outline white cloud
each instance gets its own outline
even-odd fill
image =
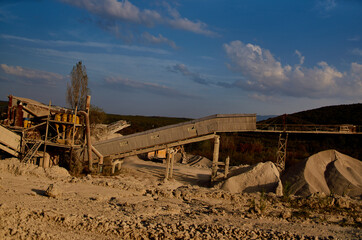
[[[106,77],[104,83],[105,81],[105,86],[110,87],[115,88],[126,91],[130,89],[145,91],[159,95],[171,96],[176,97],[174,96],[185,97],[192,97],[189,95],[187,95],[180,92],[175,89],[162,85],[150,82],[146,82],[131,80],[127,78],[119,77]]]
[[[232,69],[238,71],[242,71],[244,75],[255,81],[247,81],[247,85],[253,86],[257,88],[264,89],[268,88],[268,86],[274,86],[283,84],[283,82],[287,81],[286,72],[291,70],[289,69],[292,67],[288,66],[283,67],[280,62],[276,61],[272,55],[268,50],[262,50],[259,46],[250,44],[245,44],[240,41],[234,41],[229,44],[224,44],[224,48],[228,56],[231,60],[233,64],[228,66]]]
[[[265,102],[277,102],[280,100],[278,99],[277,99],[273,96],[269,96],[262,94],[257,93],[253,93],[250,97],[258,101]]]
[[[336,0],[318,0],[316,4],[316,8],[327,12],[330,11],[336,7],[337,5],[335,1]]]
[[[144,39],[148,42],[155,44],[166,44],[170,46],[175,49],[177,49],[177,47],[174,41],[168,39],[160,34],[156,37],[147,32],[144,32],[142,35],[143,39]]]
[[[127,21],[138,23],[147,23],[154,22],[162,17],[156,12],[149,10],[144,10],[142,11],[137,7],[128,1],[127,0],[120,2],[116,0],[105,0],[101,1],[95,0],[79,0],[75,1],[71,0],[60,0],[63,2],[76,6],[80,8],[84,8],[93,13],[97,15],[114,18]]]
[[[194,22],[186,18],[178,18],[174,19],[166,19],[166,23],[170,26],[177,29],[184,30],[200,34],[211,36],[216,36],[217,34],[209,30],[207,30],[207,24],[203,23],[204,22],[198,21]]]
[[[302,53],[297,50],[295,50],[295,54],[299,57],[300,61],[300,65],[303,65],[305,58],[302,54],[300,54]]]
[[[209,81],[202,77],[201,76],[200,74],[196,72],[192,72],[183,64],[177,64],[173,66],[169,66],[168,69],[169,71],[177,73],[181,73],[184,76],[188,77],[193,81],[200,84],[204,85],[208,85],[209,83]]]
[[[54,85],[57,81],[65,79],[62,75],[55,73],[38,70],[34,69],[24,68],[20,66],[10,66],[6,64],[1,64],[0,67],[5,74],[20,78],[20,79],[24,80],[28,83],[37,83],[50,85]]]
[[[360,37],[358,36],[353,36],[355,37],[348,38],[347,41],[357,42],[360,41]]]
[[[360,56],[362,56],[362,49],[356,48],[351,51],[352,53],[352,54]]]
[[[235,41],[223,45],[228,57],[230,58],[231,62],[228,66],[231,70],[241,73],[243,78],[233,84],[244,89],[270,96],[275,95],[285,95],[299,97],[321,98],[328,97],[361,98],[362,94],[362,90],[361,71],[362,65],[357,63],[352,63],[349,72],[341,72],[324,62],[320,62],[312,68],[303,67],[304,57],[298,50],[296,53],[300,59],[300,63],[294,66],[287,65],[283,65],[273,57],[269,50],[263,49],[259,46],[251,44],[245,44],[240,41]]]
[[[207,29],[207,25],[200,21],[192,21],[186,18],[181,17],[177,10],[172,8],[167,4],[170,16],[161,16],[161,14],[154,10],[146,9],[142,10],[137,7],[127,0],[124,0],[120,2],[116,0],[105,0],[101,1],[95,0],[80,0],[76,1],[72,0],[59,0],[61,1],[80,8],[83,8],[92,13],[99,16],[122,21],[145,25],[146,26],[153,26],[157,24],[162,24],[167,25],[173,28],[193,32],[198,34],[209,35],[216,35],[215,33]]]
[[[2,39],[12,40],[16,40],[26,42],[30,42],[35,44],[48,45],[54,47],[74,46],[85,47],[99,48],[110,49],[123,49],[131,51],[142,52],[146,52],[158,54],[170,54],[170,52],[162,49],[153,48],[131,45],[125,45],[113,44],[97,42],[78,42],[74,41],[52,40],[42,40],[16,36],[3,34],[4,35],[0,35]]]

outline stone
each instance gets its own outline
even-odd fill
[[[45,195],[49,197],[56,198],[60,196],[61,195],[61,191],[59,187],[60,186],[58,186],[54,184],[50,184],[45,192]]]

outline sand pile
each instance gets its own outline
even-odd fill
[[[332,193],[341,195],[356,196],[360,196],[362,193],[362,163],[358,160],[341,153],[335,150],[326,150],[313,155],[306,160],[287,172],[283,178],[283,182],[287,187],[290,194],[300,195],[305,196],[317,192],[328,194]]]
[[[44,169],[44,168],[38,166],[33,164],[26,164],[21,162],[16,158],[7,158],[9,159],[0,160],[0,172],[8,172],[15,175],[31,175],[39,177],[46,177],[52,179],[60,179],[70,177],[70,176],[69,172],[65,169],[61,167],[57,166],[52,166],[54,167]]]
[[[221,185],[221,189],[226,190],[232,193],[240,193],[244,192],[248,193],[263,192],[273,192],[278,195],[282,195],[282,186],[281,182],[279,178],[279,173],[275,165],[271,162],[267,162],[263,163],[259,163],[255,165],[248,167],[243,167],[234,171],[230,173],[231,177],[224,181]]]
[[[190,155],[188,158],[187,164],[191,166],[205,168],[211,168],[212,166],[212,161],[207,158],[203,157],[204,156]]]

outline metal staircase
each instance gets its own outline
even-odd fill
[[[23,158],[22,161],[22,162],[27,163],[31,160],[36,153],[43,142],[41,141],[37,141],[39,142],[35,142],[32,147],[26,154]]]

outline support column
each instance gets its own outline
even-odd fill
[[[224,178],[227,178],[229,170],[230,158],[229,156],[228,156],[225,161],[225,169]]]
[[[276,164],[275,164],[280,173],[285,170],[285,163],[286,159],[287,149],[288,133],[285,133],[285,131],[282,135],[282,132],[279,136],[278,148],[277,155],[277,159]]]
[[[212,168],[211,181],[214,181],[217,175],[218,166],[219,152],[220,140],[220,136],[217,136],[217,134],[214,138],[214,148],[213,157]]]
[[[49,101],[48,114],[46,125],[46,132],[44,140],[44,145],[43,160],[42,159],[39,165],[40,166],[45,167],[43,166],[44,164],[46,152],[47,141],[49,129],[49,123],[51,112],[51,101]]]
[[[172,148],[171,153],[171,157],[170,162],[171,160],[170,167],[170,171],[169,178],[172,179],[173,177],[174,160],[175,152]]]
[[[170,150],[168,149],[166,149],[167,158],[166,159],[166,168],[165,179],[168,180],[169,176],[170,160]]]

